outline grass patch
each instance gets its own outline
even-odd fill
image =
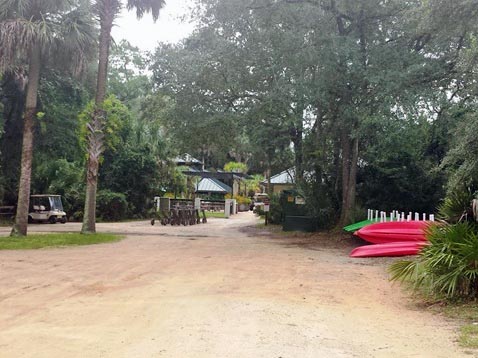
[[[478,322],[478,304],[474,303],[462,304],[457,303],[453,304],[448,304],[443,307],[442,311],[444,315],[450,318],[461,320],[465,322],[473,323],[474,322]]]
[[[28,235],[25,237],[0,237],[0,250],[13,250],[36,249],[51,247],[76,246],[83,245],[88,245],[113,242],[121,240],[123,237],[118,235],[101,233],[91,234],[69,233],[56,233],[52,234],[36,234]]]
[[[225,213],[223,212],[205,211],[206,217],[209,218],[224,218],[225,220]]]
[[[461,325],[459,332],[458,342],[461,347],[476,350],[478,349],[478,304],[474,303],[457,303],[448,303],[436,304],[429,307],[432,312],[442,314],[446,317],[459,321]]]
[[[476,349],[478,348],[478,325],[474,324],[468,324],[461,327],[460,332],[459,343],[462,347]]]

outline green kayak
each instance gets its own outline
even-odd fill
[[[377,220],[364,220],[344,227],[343,229],[347,232],[354,232],[364,227],[373,223],[378,222]]]

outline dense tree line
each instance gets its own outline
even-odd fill
[[[117,0],[99,0],[95,2],[70,0],[56,0],[46,1],[30,0],[26,1],[8,1],[0,3],[0,74],[2,78],[2,92],[5,124],[10,121],[16,133],[9,133],[9,137],[21,143],[20,177],[16,186],[16,212],[12,235],[26,235],[31,186],[32,172],[33,153],[40,148],[34,145],[34,133],[49,136],[43,143],[54,149],[54,157],[58,158],[60,166],[67,171],[74,171],[75,164],[81,163],[81,153],[86,154],[86,188],[83,196],[77,195],[71,200],[76,204],[84,202],[84,210],[78,215],[83,217],[82,233],[95,232],[96,211],[99,165],[104,158],[105,150],[115,150],[114,144],[126,138],[122,129],[129,127],[127,108],[114,98],[107,97],[107,76],[111,45],[111,31],[113,23],[123,6],[135,10],[138,18],[149,12],[156,21],[164,1],[160,0],[128,1],[124,4]],[[85,105],[83,120],[75,121],[73,131],[79,127],[77,144],[71,143],[66,150],[76,152],[76,163],[71,165],[63,155],[62,140],[55,144],[55,139],[60,139],[63,133],[53,137],[54,131],[46,133],[45,113],[40,110],[63,106],[60,98],[50,98],[51,102],[42,103],[42,94],[49,94],[49,89],[42,88],[43,83],[53,84],[45,71],[48,67],[53,72],[64,71],[62,80],[66,82],[70,80],[85,88],[87,93],[95,99],[93,104]],[[97,61],[96,86],[93,92],[91,84],[80,77]],[[51,120],[62,128],[69,128],[57,118],[69,115],[82,119],[68,110],[62,112],[51,110],[48,115],[58,115]],[[39,173],[50,174],[46,181],[52,182],[57,179],[55,173],[43,167],[51,164],[46,160],[38,165]],[[15,146],[4,148],[4,156],[14,155],[2,161],[14,168]],[[121,205],[128,205],[122,192],[117,195],[106,195],[111,199],[119,199]],[[2,177],[8,179],[16,175],[5,169]],[[72,106],[66,97],[64,107]],[[66,88],[55,88],[58,93]],[[87,151],[78,151],[81,146]],[[142,209],[133,207],[133,212]],[[8,195],[13,196],[10,189]]]
[[[473,152],[475,135],[471,123],[475,121],[476,17],[478,4],[474,1],[336,1],[332,0],[298,1],[261,1],[200,1],[200,27],[192,36],[177,46],[160,45],[153,58],[154,82],[158,89],[156,96],[170,96],[176,103],[165,125],[182,148],[213,162],[224,153],[256,170],[269,169],[279,162],[282,170],[294,164],[300,186],[312,204],[310,209],[330,223],[352,221],[363,208],[433,211],[447,191],[462,186],[473,187],[476,183],[476,161]],[[227,132],[227,144],[223,146],[221,134]]]
[[[1,78],[0,91],[0,201],[4,204],[17,204],[25,108],[36,108],[31,120],[34,135],[31,192],[36,193],[54,192],[63,195],[68,213],[78,219],[82,219],[85,208],[99,208],[98,217],[113,219],[146,215],[153,196],[178,186],[178,175],[169,159],[180,153],[187,152],[202,160],[207,168],[221,168],[231,160],[248,166],[250,173],[275,173],[295,165],[298,187],[306,195],[310,213],[319,216],[323,226],[350,222],[363,213],[363,208],[433,211],[445,196],[459,190],[476,191],[478,177],[476,81],[478,3],[473,0],[402,1],[398,0],[201,0],[193,14],[199,25],[193,34],[177,45],[159,44],[153,54],[143,53],[126,42],[109,45],[111,27],[122,2],[97,1],[95,7],[81,8],[86,2],[67,2],[71,7],[58,8],[58,16],[73,16],[74,23],[91,26],[92,36],[104,36],[99,44],[89,43],[80,62],[67,69],[65,55],[53,56],[53,49],[44,52],[38,79],[38,101],[26,104],[32,77],[27,46],[22,53],[10,52],[12,67],[0,61]],[[7,54],[3,46],[8,31],[19,31],[10,27],[12,10],[0,10],[0,39],[2,60]],[[156,18],[163,1],[128,1],[126,5],[137,8],[139,16],[150,10]],[[95,210],[90,211],[90,219],[85,219],[84,232],[94,231]],[[98,188],[98,203],[90,200],[85,207],[86,191],[96,198],[96,184]],[[96,64],[108,54],[110,67]],[[96,52],[105,45],[111,52]]]

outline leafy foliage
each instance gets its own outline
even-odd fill
[[[152,198],[159,194],[160,181],[158,165],[155,158],[146,146],[134,147],[127,145],[120,150],[113,152],[108,150],[105,154],[105,161],[100,171],[101,178],[100,189],[102,188],[123,194],[128,204],[127,211],[119,216],[139,217],[146,214],[151,205]],[[101,216],[104,215],[100,207],[98,209]],[[111,215],[107,215],[111,221]]]
[[[478,228],[475,224],[465,223],[460,223],[455,225],[433,225],[429,227],[426,235],[429,241],[429,245],[424,247],[416,260],[404,260],[395,262],[390,268],[391,280],[405,282],[414,291],[423,293],[436,299],[476,299],[478,295]]]
[[[229,162],[224,165],[224,170],[227,172],[246,173],[247,173],[248,169],[247,164],[243,163],[235,162]]]
[[[123,144],[128,136],[131,129],[131,115],[127,107],[113,95],[109,95],[104,101],[102,107],[105,112],[105,116],[106,118],[104,131],[105,137],[105,147],[114,152],[117,150],[119,145]],[[79,114],[80,128],[79,133],[80,143],[81,147],[82,145],[84,152],[87,144],[87,134],[88,136],[87,124],[92,115],[95,110],[95,106],[94,102],[90,102],[83,111]]]
[[[284,218],[283,207],[280,198],[281,197],[277,194],[272,194],[270,198],[270,203],[269,220],[271,224],[279,224],[283,223]]]
[[[77,218],[77,213],[81,210],[84,203],[84,185],[83,180],[84,174],[84,170],[81,166],[82,162],[71,162],[64,159],[55,159],[39,163],[34,173],[32,188],[32,193],[39,194],[50,193],[62,195],[62,200],[65,211],[70,218]]]
[[[462,221],[473,220],[473,215],[471,203],[478,193],[474,193],[469,189],[463,188],[461,189],[456,189],[448,193],[441,203],[438,208],[438,213],[440,218],[448,222],[453,223],[457,223]]]
[[[477,130],[476,78],[478,59],[476,2],[469,0],[455,2],[390,0],[283,1],[201,0],[194,14],[200,27],[180,44],[161,44],[150,57],[125,41],[112,45],[109,59],[100,59],[108,68],[109,79],[97,83],[112,94],[101,106],[86,105],[93,92],[93,72],[86,56],[96,49],[92,41],[98,34],[94,28],[78,38],[84,52],[72,62],[67,59],[75,42],[71,36],[95,21],[84,1],[35,1],[0,3],[1,40],[8,39],[0,49],[0,67],[5,68],[7,59],[13,64],[0,80],[1,155],[0,196],[8,205],[16,199],[26,79],[26,46],[36,39],[43,44],[43,69],[39,92],[39,115],[35,116],[35,143],[32,187],[34,191],[54,191],[64,195],[65,205],[80,218],[83,211],[76,206],[84,201],[82,178],[85,158],[84,152],[85,124],[95,113],[103,120],[103,109],[109,114],[105,130],[107,142],[94,147],[103,150],[102,169],[92,171],[100,176],[99,189],[125,195],[127,216],[144,216],[151,197],[166,192],[191,194],[191,183],[167,159],[186,151],[204,161],[207,167],[223,168],[229,162],[244,163],[251,173],[276,173],[295,166],[297,187],[306,197],[307,213],[319,218],[322,227],[335,224],[343,211],[342,220],[353,220],[362,206],[384,209],[433,211],[446,189],[448,193],[440,208],[443,217],[456,222],[468,205],[453,193],[465,187],[472,193],[477,188],[476,134]],[[164,1],[98,1],[93,6],[101,26],[107,31],[122,7],[136,8],[138,16],[150,11],[156,18]],[[48,9],[48,16],[24,16],[31,5]],[[78,81],[62,70],[74,62],[74,75],[83,74]],[[57,54],[59,40],[69,39],[64,52]],[[254,191],[260,190],[256,180],[247,184]],[[102,124],[92,132],[103,134]],[[103,47],[111,45],[105,35]],[[63,28],[53,40],[50,35]]]
[[[389,210],[393,209],[404,211],[411,210],[419,212],[433,212],[443,194],[443,179],[437,175],[423,167],[425,163],[414,159],[407,153],[401,151],[396,153],[386,153],[387,157],[382,159],[377,158],[371,163],[363,168],[359,173],[359,179],[358,190],[360,198],[364,199],[363,206],[369,208],[376,208],[380,210]]]
[[[100,190],[98,193],[97,205],[98,207],[98,212],[102,220],[111,221],[118,221],[126,218],[126,216],[128,209],[128,205],[125,194],[113,192],[109,190]]]
[[[453,137],[454,138],[451,149],[446,156],[442,166],[451,172],[450,179],[448,186],[450,190],[460,190],[463,186],[474,187],[478,187],[478,162],[476,159],[478,156],[478,142],[476,139],[476,133],[478,133],[478,112],[474,112],[468,113],[458,126]]]

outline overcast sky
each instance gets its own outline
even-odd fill
[[[193,24],[181,21],[179,17],[190,14],[189,8],[192,4],[194,0],[166,0],[166,5],[161,11],[159,20],[155,24],[150,15],[146,14],[141,20],[137,19],[134,11],[127,12],[125,8],[121,15],[116,21],[116,25],[113,29],[113,38],[117,43],[122,39],[126,39],[133,45],[138,47],[143,50],[153,50],[159,41],[174,43],[188,36],[194,28]]]

